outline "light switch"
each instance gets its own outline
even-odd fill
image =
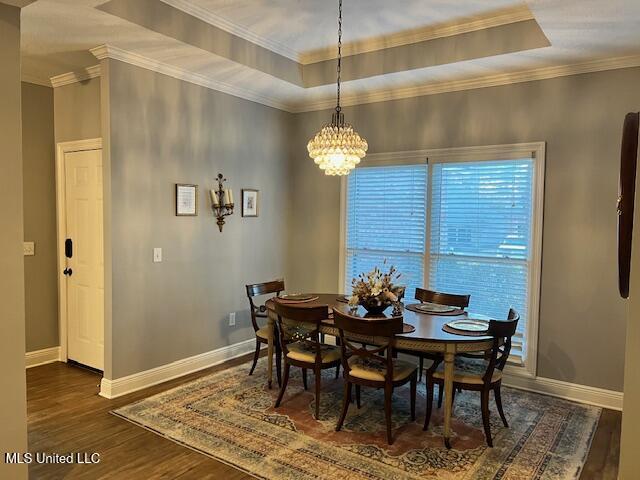
[[[229,312],[229,326],[235,326],[236,320],[236,314],[235,312],[231,312],[230,314]]]
[[[153,262],[156,263],[162,262],[162,248],[159,248],[157,247],[153,249]]]
[[[35,243],[33,242],[24,242],[23,245],[23,252],[24,256],[34,256],[35,254]]]

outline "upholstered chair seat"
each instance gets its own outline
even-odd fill
[[[481,359],[473,359],[462,357],[456,357],[454,367],[454,382],[468,384],[472,384],[483,385],[483,377],[487,371],[488,365],[488,361]],[[441,363],[433,374],[433,378],[444,380],[444,365]],[[491,384],[502,379],[502,371],[495,369],[492,375]]]
[[[387,371],[387,366],[384,360],[378,361],[365,357],[354,357],[349,358],[350,375],[361,379],[384,382]],[[417,371],[416,365],[411,363],[400,360],[395,360],[393,367],[393,376],[392,381],[399,381],[407,378],[413,373]]]
[[[299,342],[288,344],[288,349],[287,358],[303,362],[314,363],[316,354],[315,347],[307,343]],[[324,344],[320,346],[321,363],[330,363],[340,359],[341,353],[339,347]]]
[[[269,336],[268,329],[269,328],[265,326],[265,327],[260,328],[255,332],[257,337],[261,338],[262,339],[268,340]]]

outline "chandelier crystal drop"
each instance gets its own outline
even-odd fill
[[[342,0],[339,0],[338,33],[337,93],[337,105],[330,124],[326,124],[309,142],[307,146],[309,155],[326,175],[348,175],[356,166],[366,154],[368,143],[354,130],[352,126],[344,121],[344,116],[341,111],[340,102],[341,62],[342,30]]]

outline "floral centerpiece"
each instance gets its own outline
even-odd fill
[[[394,284],[394,281],[402,276],[393,265],[388,272],[384,273],[377,267],[367,273],[362,273],[356,278],[352,278],[352,294],[349,300],[349,305],[353,307],[361,304],[370,314],[380,314],[391,305],[397,303],[404,295],[405,287]]]

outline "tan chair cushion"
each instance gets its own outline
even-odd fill
[[[472,384],[483,384],[483,377],[485,374],[489,363],[483,359],[474,359],[456,356],[454,367],[454,382]],[[444,379],[444,364],[440,364],[436,371],[434,372],[433,377],[437,379]],[[502,371],[495,369],[492,378],[492,383],[502,379]]]
[[[310,363],[315,363],[315,347],[312,346],[305,343],[297,342],[287,345],[289,351],[287,357],[295,360]],[[321,347],[321,359],[322,363],[330,363],[341,358],[341,351],[339,347],[323,344]]]
[[[348,361],[351,369],[349,373],[351,376],[367,380],[380,381],[384,382],[386,374],[386,361],[381,356],[379,361],[365,357],[352,356]],[[405,379],[418,369],[415,364],[396,359],[394,360],[393,381],[397,381]]]
[[[256,331],[256,336],[266,340],[268,340],[269,336],[268,331],[268,327],[265,326]]]

